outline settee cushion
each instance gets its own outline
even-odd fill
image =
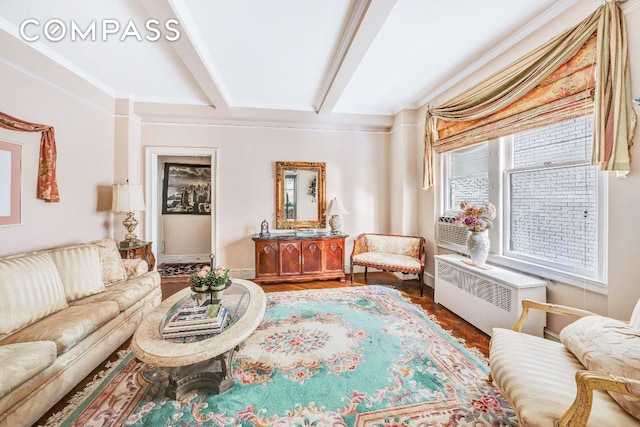
[[[41,320],[3,339],[1,344],[8,344],[35,341],[54,341],[58,355],[63,353],[119,314],[118,304],[110,301],[100,303],[71,306]]]
[[[59,272],[68,302],[106,290],[102,277],[102,267],[100,262],[98,248],[95,246],[83,246],[64,248],[51,251],[50,254]]]
[[[362,265],[368,265],[380,268],[387,266],[391,269],[404,269],[419,272],[422,268],[420,261],[416,258],[409,256],[391,253],[369,252],[366,252],[353,256],[353,262]]]
[[[43,253],[0,259],[0,337],[6,335],[60,310],[67,307],[67,301],[59,273],[50,255]]]
[[[495,382],[510,400],[517,412],[522,425],[544,427],[553,426],[555,421],[571,406],[576,394],[575,373],[586,368],[561,343],[502,328],[493,328],[490,351],[490,363],[492,376]],[[605,392],[595,391],[593,395],[593,404],[587,427],[617,426],[636,426],[640,423],[625,411]]]
[[[89,244],[94,245],[98,248],[100,260],[103,270],[103,279],[104,283],[107,287],[110,285],[127,279],[126,272],[118,249],[115,241],[111,239],[103,239],[91,242]]]
[[[28,342],[6,345],[0,345],[0,379],[0,399],[22,384],[52,364],[56,358],[56,348],[55,343],[48,341],[37,341],[35,342]]]
[[[373,234],[366,234],[367,250],[370,252],[377,252],[381,253],[403,255],[409,257],[418,258],[421,244],[420,239],[404,236],[377,235]]]
[[[597,372],[640,380],[640,330],[635,328],[624,322],[607,317],[594,315],[584,317],[563,328],[560,334],[560,339],[567,349],[588,369]],[[631,396],[610,392],[611,396],[628,412],[640,420],[640,400]]]

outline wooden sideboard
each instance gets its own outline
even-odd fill
[[[348,235],[334,235],[327,233],[320,233],[307,236],[302,236],[291,234],[272,235],[265,238],[255,235],[251,238],[255,241],[255,283],[297,282],[334,279],[345,280],[344,262],[345,256],[345,239]]]

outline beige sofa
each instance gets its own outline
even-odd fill
[[[149,272],[145,260],[122,260],[115,242],[109,239],[0,258],[0,426],[29,426],[37,420],[131,336],[144,315],[161,302],[160,275],[156,272]]]
[[[569,307],[523,300],[523,313],[511,330],[498,328],[493,329],[490,348],[490,366],[492,379],[515,409],[521,426],[597,427],[610,426],[640,426],[640,302],[636,307],[630,321],[625,322]],[[528,335],[520,332],[530,308],[580,318],[561,330],[559,342]]]
[[[385,271],[399,272],[418,275],[421,283],[421,296],[423,295],[424,283],[425,255],[425,241],[424,237],[371,233],[363,233],[356,238],[350,259],[350,278],[353,283],[354,265],[363,266],[366,280],[367,271],[369,267]]]

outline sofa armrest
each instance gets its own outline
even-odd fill
[[[148,272],[149,270],[146,260],[142,259],[122,259],[123,263],[127,277],[127,279],[132,279],[130,278],[138,277]]]
[[[576,379],[577,393],[574,401],[567,411],[562,415],[558,421],[557,427],[581,427],[586,426],[591,410],[594,390],[599,390],[615,392],[640,398],[640,381],[633,379],[621,377],[590,371],[581,370],[576,373]]]
[[[363,253],[368,252],[368,249],[366,239],[366,234],[360,234],[354,241],[353,249],[351,255],[351,260],[356,255]]]
[[[574,317],[583,317],[595,314],[589,311],[561,305],[546,303],[524,299],[522,303],[523,310],[520,316],[511,329],[519,333],[527,319],[528,315],[530,309],[535,309],[551,313]]]

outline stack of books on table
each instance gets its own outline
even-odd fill
[[[164,326],[162,333],[162,338],[178,338],[191,336],[210,335],[220,333],[224,327],[228,314],[228,310],[219,303],[198,307],[192,307],[183,309],[177,312]]]

